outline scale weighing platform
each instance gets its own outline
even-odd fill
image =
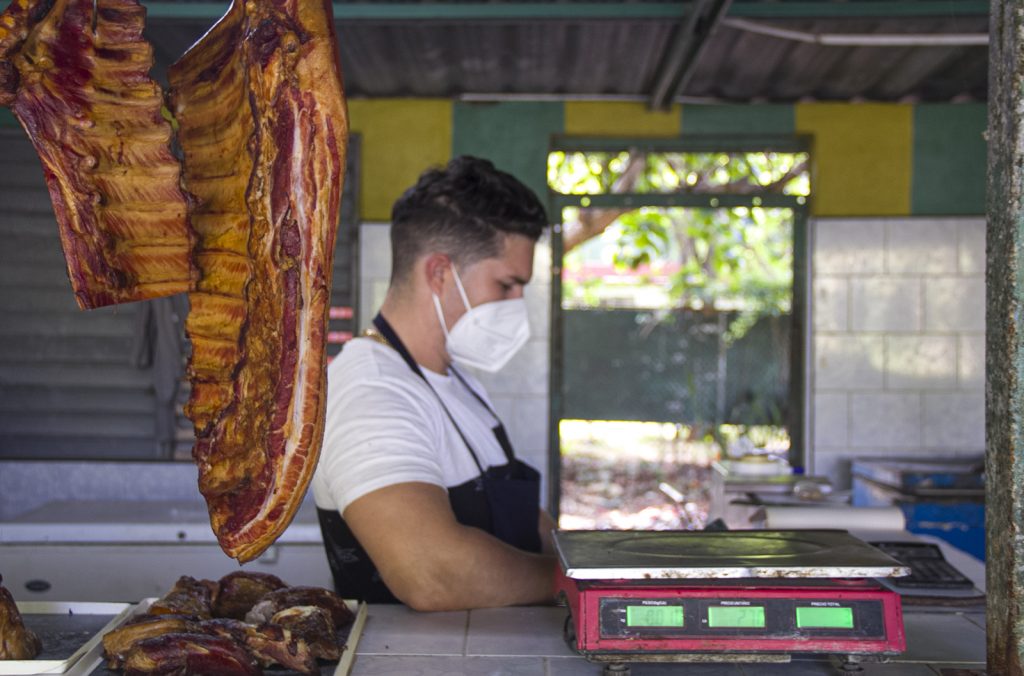
[[[835,655],[848,662],[883,660],[906,650],[900,597],[871,578],[906,576],[911,570],[888,555],[841,530],[757,531],[559,531],[553,534],[562,569],[557,588],[569,608],[565,638],[572,648],[592,661],[618,663],[641,662],[788,662],[793,654]]]

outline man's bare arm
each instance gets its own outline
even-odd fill
[[[386,585],[399,600],[417,610],[450,610],[550,602],[553,595],[555,563],[554,557],[521,551],[476,528],[464,526],[457,522],[444,489],[432,484],[411,482],[389,486],[360,497],[345,509],[343,517],[378,569]]]

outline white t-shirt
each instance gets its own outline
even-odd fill
[[[436,396],[393,348],[364,337],[349,342],[328,367],[328,396],[324,439],[319,462],[311,483],[317,508],[342,511],[356,499],[374,490],[398,483],[425,482],[448,488],[476,478],[481,472]],[[484,468],[508,462],[492,430],[499,423],[455,375],[442,375],[421,369],[456,421]],[[468,384],[494,409],[479,381],[460,369]]]

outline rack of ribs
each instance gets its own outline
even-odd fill
[[[55,214],[72,288],[79,306],[84,309],[186,292],[194,286],[194,271],[190,258],[193,244],[188,223],[188,197],[180,186],[181,165],[171,152],[172,125],[162,116],[163,92],[148,74],[153,62],[152,49],[142,36],[145,11],[136,0],[50,0],[13,0],[0,17],[0,104],[10,108],[28,134],[40,158]]]
[[[329,1],[320,0],[234,0],[226,15],[168,71],[173,114],[178,121],[186,188],[197,200],[190,219],[198,237],[195,258],[200,274],[185,326],[193,349],[189,366],[192,389],[186,412],[194,423],[197,439],[192,453],[199,467],[200,489],[208,504],[213,529],[224,552],[242,562],[255,558],[285,529],[301,502],[319,455],[326,397],[325,342],[333,257],[347,142],[347,118]]]

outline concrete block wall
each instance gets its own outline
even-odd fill
[[[546,501],[548,465],[549,376],[551,265],[551,252],[549,240],[547,235],[536,245],[533,276],[525,292],[531,330],[531,339],[502,370],[493,375],[474,371],[474,375],[483,383],[509,435],[518,457],[535,467],[542,475],[542,501]],[[390,275],[390,254],[389,223],[367,223],[360,227],[360,304],[358,322],[359,330],[368,327],[384,298]]]
[[[841,487],[849,484],[849,458],[869,456],[952,456],[984,452],[985,221],[981,218],[908,217],[904,218],[817,218],[812,223],[814,248],[812,258],[812,318],[811,449],[808,470],[832,477]]]

